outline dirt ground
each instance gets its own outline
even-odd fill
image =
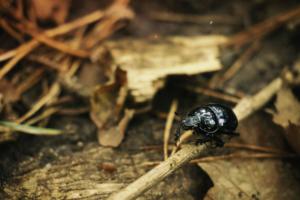
[[[1,121],[11,121],[22,124],[65,131],[58,135],[27,134],[23,129],[1,129],[0,141],[0,199],[105,199],[111,194],[118,191],[157,165],[163,159],[164,129],[170,106],[175,98],[178,102],[178,114],[183,116],[194,107],[212,102],[219,102],[233,107],[243,98],[255,94],[287,71],[291,71],[294,77],[292,83],[286,83],[282,90],[292,92],[295,102],[299,101],[299,85],[297,81],[300,58],[299,52],[300,42],[300,4],[297,0],[281,1],[255,0],[251,1],[231,0],[222,2],[214,0],[183,0],[145,1],[131,1],[125,8],[110,13],[103,19],[83,28],[58,37],[47,37],[70,47],[80,38],[84,42],[76,49],[90,52],[99,57],[95,60],[92,56],[85,57],[84,52],[58,49],[42,41],[40,47],[28,54],[10,71],[4,74],[0,70],[0,94],[4,100],[1,106]],[[293,121],[295,114],[289,118],[287,126],[283,124],[285,118],[276,122],[274,113],[292,113],[293,107],[297,111],[299,102],[293,104],[286,110],[280,107],[279,92],[258,111],[240,122],[237,130],[241,136],[232,139],[229,143],[245,145],[239,148],[227,146],[215,149],[208,155],[209,159],[186,165],[142,195],[137,199],[176,199],[180,200],[199,199],[262,199],[299,199],[300,193],[299,149],[300,141],[299,133],[300,117]],[[178,55],[180,64],[197,61],[197,47],[189,46],[196,42],[195,36],[216,35],[235,39],[233,45],[220,45],[215,69],[204,72],[175,72],[158,73],[164,59],[166,64],[175,57],[170,66],[176,65]],[[62,8],[66,13],[66,18],[49,16],[51,23],[36,12],[38,34],[42,35],[43,31],[77,19],[95,10],[106,10],[111,5],[110,1],[82,1],[74,0],[66,2],[67,8]],[[1,9],[3,13],[2,21],[9,23],[22,38],[21,43],[2,27],[1,36],[1,55],[38,36],[16,28],[23,23],[21,19],[14,18],[4,5]],[[116,62],[118,66],[127,72],[128,78],[140,76],[146,80],[142,89],[128,85],[124,86],[122,80],[123,75],[111,67],[110,62]],[[21,93],[18,97],[13,96],[18,87],[31,74],[36,73],[39,68],[43,70],[42,78]],[[50,93],[55,83],[59,83],[59,92],[55,93],[54,103],[45,103],[31,115],[26,118],[26,113],[40,102],[40,98]],[[81,82],[80,87],[67,81],[67,75],[75,62],[80,63],[80,69],[72,75]],[[145,70],[132,76],[137,59],[132,54],[142,56],[140,65],[145,65]],[[53,107],[57,110],[35,123],[29,124],[30,120]],[[45,67],[39,58],[43,56],[59,65],[60,69]],[[241,63],[240,68],[227,77],[223,76],[237,61]],[[171,131],[170,146],[174,144],[174,133],[180,122],[175,119]],[[298,9],[298,14],[288,19],[275,18]],[[246,32],[258,24],[271,19],[271,25],[265,24],[251,32]],[[186,39],[190,43],[175,43],[174,36]],[[135,111],[131,118],[124,114],[126,109]],[[116,133],[117,137],[100,138],[107,133]],[[71,98],[71,102],[57,103],[64,97]],[[205,58],[214,51],[204,46],[210,53],[201,52]],[[157,59],[148,50],[155,51],[159,46]],[[124,127],[120,126],[122,119],[130,121]],[[37,1],[25,1],[28,8]],[[11,60],[1,59],[2,67]],[[122,87],[127,91],[126,96],[122,99]],[[16,8],[17,0],[7,7]],[[245,32],[244,37],[232,37]],[[29,14],[23,14],[24,18],[31,19]],[[142,72],[149,73],[149,81]],[[68,69],[65,63],[72,63]],[[67,110],[77,111],[65,114]],[[94,86],[99,93],[91,90]],[[93,32],[98,26],[100,31]],[[282,99],[290,97],[284,94]],[[160,68],[153,71],[154,66]],[[227,100],[227,96],[235,100]],[[174,49],[168,49],[172,44]]]

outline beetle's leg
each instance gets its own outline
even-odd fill
[[[178,141],[180,137],[182,129],[182,125],[180,124],[177,129],[175,133],[175,141]]]
[[[234,136],[238,136],[241,135],[237,132],[232,131],[228,130],[224,130],[221,132],[227,135]]]
[[[205,134],[201,134],[201,138],[197,138],[195,142],[195,145],[198,145],[206,143],[212,140],[212,139],[209,135]],[[192,132],[195,133],[197,132]]]
[[[204,137],[206,138],[197,139],[195,142],[195,145],[200,145],[208,142],[212,140],[208,137]]]
[[[229,134],[233,137],[235,136],[239,136],[241,135],[237,132],[231,132],[231,134]]]
[[[212,139],[215,143],[216,147],[223,147],[224,145],[224,141],[218,137],[214,135],[213,134]]]

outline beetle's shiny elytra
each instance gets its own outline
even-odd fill
[[[234,135],[238,134],[234,132],[238,125],[238,121],[236,116],[232,110],[232,109],[224,105],[215,103],[212,103],[207,105],[198,107],[189,112],[187,116],[182,120],[178,129],[175,136],[176,140],[179,138],[182,130],[192,130],[195,135],[201,136],[201,138],[197,139],[196,143],[203,143],[211,141],[215,142],[217,146],[222,146],[225,144],[220,137],[222,133],[223,134]]]

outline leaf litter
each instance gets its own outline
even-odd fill
[[[11,140],[18,141],[19,135],[15,132],[39,135],[69,135],[62,130],[51,128],[51,121],[59,119],[64,111],[72,116],[78,115],[86,117],[86,111],[97,128],[98,143],[102,146],[119,147],[126,152],[126,145],[134,147],[142,141],[158,144],[163,142],[163,122],[159,128],[160,120],[155,120],[156,124],[151,124],[152,119],[139,113],[140,106],[150,105],[152,111],[157,107],[153,101],[161,93],[173,99],[177,99],[172,93],[164,94],[172,79],[186,77],[190,82],[182,82],[183,88],[193,94],[197,93],[197,104],[214,100],[229,101],[233,103],[239,103],[241,91],[235,90],[229,94],[225,85],[235,77],[247,77],[243,70],[264,44],[265,40],[272,40],[272,35],[281,26],[284,30],[286,25],[299,17],[299,6],[293,6],[288,10],[262,20],[253,20],[248,13],[241,15],[235,9],[255,4],[251,9],[255,9],[259,2],[245,4],[233,3],[236,7],[229,12],[218,14],[192,15],[171,11],[170,1],[158,3],[160,7],[169,6],[166,12],[157,11],[150,6],[150,19],[140,14],[138,5],[148,7],[149,2],[135,3],[124,0],[113,1],[110,5],[96,9],[83,16],[78,16],[70,22],[73,1],[27,1],[28,5],[21,0],[14,4],[1,1],[0,6],[4,13],[0,25],[11,39],[20,43],[9,48],[1,47],[0,59],[2,64],[0,71],[1,115],[1,125],[0,144]],[[297,73],[293,73],[293,81],[286,84],[277,92],[275,104],[276,111],[273,115],[273,121],[283,128],[278,131],[274,124],[262,125],[268,117],[250,116],[247,128],[241,128],[241,138],[238,145],[249,145],[278,150],[278,152],[252,154],[242,149],[232,152],[226,149],[218,155],[206,158],[197,164],[206,171],[214,184],[207,193],[200,194],[206,199],[292,199],[300,195],[293,165],[277,158],[292,158],[296,156],[287,150],[281,131],[294,151],[300,152],[299,128],[300,106],[297,93],[293,89],[299,85]],[[141,118],[151,121],[133,138],[130,134],[134,135],[128,127],[133,118]],[[222,52],[233,45],[240,54],[228,64],[222,60]],[[115,164],[113,159],[102,160],[96,155],[102,164],[100,168],[109,171],[119,171],[120,166]],[[225,24],[227,30],[234,30],[242,24],[248,28],[230,36],[216,29]],[[153,157],[160,160],[162,153],[141,152],[138,156],[144,160]],[[183,31],[178,34],[160,34],[161,22],[165,31],[172,31],[172,25]],[[133,30],[140,37],[123,37],[127,34],[132,34],[130,27],[140,18],[138,29]],[[187,109],[196,103],[182,103],[184,95],[179,95],[180,109]],[[124,171],[124,179],[113,179],[121,182],[116,188],[128,181],[126,178],[136,178],[136,173],[127,177]],[[281,78],[271,70],[272,63],[267,63],[268,71],[273,75],[275,82]],[[69,96],[77,100],[61,104],[54,103]],[[138,165],[127,157],[124,162],[134,168]],[[164,153],[168,156],[168,142],[171,138],[166,139]],[[253,82],[247,86],[249,90],[258,89]],[[214,79],[210,77],[217,77],[214,85],[205,84]],[[72,158],[79,163],[80,152]],[[205,23],[211,18],[216,20],[216,24],[212,21],[209,26]],[[10,195],[15,185],[6,188]],[[149,36],[143,32],[152,26]],[[85,158],[95,153],[83,152]],[[192,5],[201,10],[200,6],[195,1]],[[179,192],[175,189],[176,193],[167,194],[172,198]],[[251,23],[241,23],[240,16],[244,16],[243,20]],[[244,113],[247,117],[249,112],[246,105]],[[209,27],[210,31],[200,31],[204,27]],[[26,179],[21,174],[20,179],[23,184]],[[212,4],[207,3],[207,8],[213,8]],[[115,157],[115,152],[111,152],[110,158]],[[277,130],[273,134],[266,129]],[[80,173],[79,178],[84,176],[84,170]],[[163,98],[162,105],[169,101]],[[253,70],[260,72],[253,64]],[[133,123],[133,129],[140,126]],[[46,168],[39,168],[36,172],[42,171]],[[59,193],[59,197],[63,198],[65,194]],[[175,180],[180,180],[180,176],[176,175]],[[24,65],[30,73],[25,73]],[[159,129],[158,134],[151,129]],[[298,31],[294,28],[289,34]],[[187,199],[192,198],[185,192]],[[0,184],[3,177],[0,172]],[[169,123],[168,132],[172,131]],[[25,188],[20,184],[20,191]],[[167,15],[159,16],[159,12]],[[205,99],[205,95],[213,97]],[[133,174],[139,169],[133,169]],[[32,195],[29,189],[27,195]],[[64,157],[61,162],[68,160]],[[156,198],[161,196],[155,193]],[[119,32],[122,27],[127,27]],[[259,77],[264,77],[263,72]]]

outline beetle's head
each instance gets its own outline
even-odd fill
[[[182,120],[182,128],[185,130],[191,129],[192,128],[197,127],[197,120],[193,117],[188,117]]]

